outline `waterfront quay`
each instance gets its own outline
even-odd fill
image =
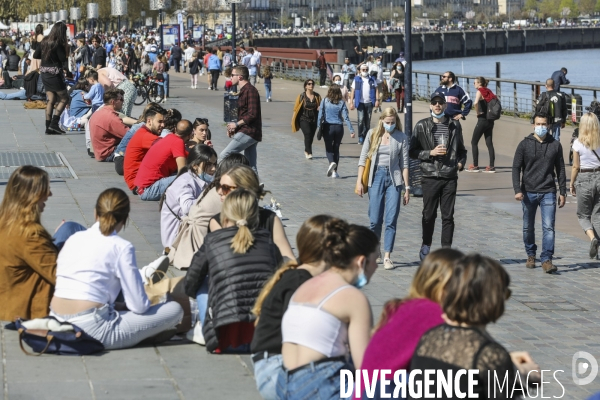
[[[543,369],[554,371],[565,391],[563,399],[583,399],[600,390],[600,377],[587,386],[576,386],[571,377],[573,353],[584,350],[600,360],[600,343],[597,338],[600,327],[600,263],[587,257],[588,242],[577,223],[575,198],[569,197],[566,206],[557,212],[555,262],[559,272],[551,275],[524,267],[526,259],[522,241],[521,205],[514,200],[511,179],[512,159],[517,143],[532,130],[527,120],[503,116],[494,129],[497,174],[459,174],[456,206],[455,247],[465,252],[480,252],[499,260],[510,274],[512,295],[503,318],[488,328],[493,337],[510,351],[528,351]],[[16,332],[0,328],[1,368],[3,383],[0,399],[78,399],[258,399],[250,357],[246,355],[209,355],[202,347],[182,339],[151,347],[140,347],[83,357],[54,356],[28,357],[20,351]],[[329,213],[368,226],[367,200],[354,194],[360,148],[347,132],[341,147],[340,180],[325,177],[328,164],[322,142],[315,141],[314,160],[304,159],[302,133],[291,133],[290,122],[295,98],[302,90],[302,83],[273,79],[273,102],[264,104],[264,86],[257,85],[262,97],[263,140],[258,146],[258,170],[266,188],[281,206],[286,233],[293,247],[299,226],[311,215]],[[116,175],[113,164],[96,162],[86,154],[84,134],[75,133],[59,136],[44,136],[44,110],[24,110],[21,101],[0,101],[0,152],[59,153],[72,170],[71,178],[53,178],[51,185],[53,196],[47,201],[43,217],[44,226],[51,232],[64,218],[89,226],[94,222],[93,207],[99,192],[110,187],[127,188],[122,178]],[[414,197],[401,209],[393,258],[397,267],[389,272],[380,267],[365,289],[376,321],[386,300],[405,296],[419,261],[418,253],[421,243],[421,198]],[[200,78],[197,91],[189,88],[189,75],[172,73],[170,79],[172,96],[164,106],[178,109],[186,119],[209,118],[215,150],[221,151],[228,142],[223,121],[223,91],[207,91],[206,79]],[[158,204],[131,196],[132,206],[129,224],[121,235],[135,246],[138,265],[145,265],[161,253]],[[471,155],[469,145],[476,118],[470,114],[462,123],[465,143]],[[429,116],[427,102],[415,102],[413,122]],[[561,396],[561,387],[550,377],[544,387],[544,396]],[[560,137],[567,157],[572,128],[566,128]],[[480,146],[482,166],[488,161],[483,141]],[[440,218],[432,248],[439,248]],[[4,195],[5,179],[0,181],[0,195]],[[351,119],[356,127],[356,111],[350,111]],[[139,115],[143,108],[135,107],[132,115]],[[323,96],[327,89],[315,89]],[[541,222],[537,230],[540,245]],[[395,103],[382,103],[383,109]],[[380,114],[373,114],[374,125]]]

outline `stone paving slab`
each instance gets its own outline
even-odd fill
[[[554,275],[543,274],[540,268],[526,270],[520,217],[508,211],[502,199],[499,203],[485,201],[486,192],[473,187],[464,192],[466,177],[461,175],[456,206],[455,246],[465,252],[478,251],[500,260],[510,273],[513,296],[508,302],[505,315],[489,328],[492,335],[510,350],[527,350],[544,369],[566,371],[557,375],[568,393],[564,398],[581,399],[600,389],[600,378],[588,386],[576,386],[571,379],[571,358],[576,351],[586,351],[600,359],[599,324],[600,296],[597,291],[600,281],[599,263],[585,258],[586,245],[580,238],[558,231],[556,245],[558,273]],[[159,346],[116,351],[93,357],[27,357],[20,352],[14,332],[3,330],[0,343],[3,359],[4,399],[123,398],[165,399],[208,398],[259,398],[252,376],[252,366],[248,356],[207,354],[203,348],[185,341]],[[258,147],[258,170],[266,189],[281,203],[287,235],[295,249],[295,234],[304,220],[318,213],[334,214],[355,223],[368,224],[367,212],[368,200],[354,195],[359,147],[347,136],[343,144],[339,172],[342,178],[335,180],[324,177],[327,166],[322,143],[315,141],[315,159],[306,162],[303,155],[302,134],[290,134],[289,121],[294,98],[301,89],[299,83],[277,80],[273,83],[274,103],[263,104],[264,140]],[[106,188],[114,186],[126,189],[124,182],[116,175],[112,164],[95,162],[86,155],[83,134],[46,137],[43,133],[43,110],[24,110],[19,101],[2,101],[0,105],[0,151],[61,151],[80,179],[54,180],[51,185],[53,193],[43,215],[43,223],[51,231],[65,218],[90,226],[93,221],[93,207],[98,194]],[[393,258],[398,267],[390,271],[379,269],[365,290],[377,321],[383,304],[391,298],[404,296],[418,264],[422,202],[420,198],[411,198],[410,204],[401,209]],[[222,120],[222,92],[208,91],[203,79],[198,90],[188,89],[187,75],[171,77],[173,102],[186,119],[209,116],[215,149],[219,152],[228,142]],[[121,235],[134,244],[139,265],[145,265],[161,252],[158,205],[132,197],[131,221]],[[528,122],[501,119],[495,130],[509,129]],[[548,384],[544,396],[560,395],[561,389],[557,384]],[[499,154],[499,169],[510,167],[508,154]],[[425,115],[426,105],[417,103],[415,121]],[[438,219],[433,248],[440,244],[440,224]],[[141,113],[141,107],[134,107],[134,115]],[[5,189],[0,181],[0,194]],[[261,83],[258,91],[265,93]]]

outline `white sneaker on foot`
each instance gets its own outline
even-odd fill
[[[430,252],[430,246],[426,245],[422,245],[419,255],[421,262]]]
[[[335,162],[332,162],[328,168],[327,173],[327,177],[331,177],[337,165]]]
[[[377,264],[381,264],[383,260],[382,259],[382,255],[380,250],[379,253],[377,260],[376,258],[376,262]]]
[[[332,174],[332,176],[330,177],[334,178],[338,178],[340,177],[338,173],[335,171],[333,171]]]
[[[140,269],[140,273],[146,285],[150,280],[154,283],[156,283],[163,279],[169,267],[169,261],[168,256],[160,256],[156,260],[145,266]],[[154,273],[160,271],[163,273]]]
[[[384,268],[385,270],[389,270],[394,269],[394,264],[391,260],[390,258],[385,258],[384,261]]]
[[[203,346],[206,346],[205,341],[202,330],[202,326],[198,320],[195,325],[191,330],[186,333],[186,338],[191,341]]]

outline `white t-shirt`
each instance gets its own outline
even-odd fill
[[[184,52],[185,57],[185,61],[187,61],[191,60],[192,57],[195,51],[196,51],[195,48],[191,47],[188,47]]]
[[[362,99],[359,101],[362,103],[371,103],[370,92],[369,78],[367,77],[368,78],[361,77],[362,81]],[[355,90],[355,82],[357,81],[353,81],[352,84],[351,88]]]
[[[600,161],[592,151],[584,146],[577,138],[572,145],[573,150],[577,152],[580,157],[580,169],[592,169],[600,167]],[[600,156],[600,148],[595,149],[596,153]]]

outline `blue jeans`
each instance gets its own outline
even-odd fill
[[[131,139],[140,127],[144,125],[144,123],[139,123],[132,125],[119,144],[116,148],[115,153],[122,155],[124,155],[128,144]]]
[[[393,182],[390,173],[389,168],[384,166],[376,166],[372,183],[368,190],[369,200],[369,207],[368,212],[370,223],[370,228],[377,236],[380,240],[382,231],[383,224],[385,221],[384,248],[384,252],[392,252],[396,234],[396,225],[400,210],[401,192],[401,186],[396,187]]]
[[[160,179],[150,186],[144,189],[144,192],[140,195],[140,199],[146,201],[158,201],[163,195],[170,184],[177,178],[176,174],[171,176]]]
[[[254,364],[254,372],[256,384],[260,394],[265,400],[277,400],[276,385],[279,372],[283,369],[283,362],[282,355],[280,354],[265,358],[255,363]]]
[[[201,324],[203,327],[208,307],[208,299],[209,279],[207,275],[202,284],[198,290],[196,294],[196,298],[198,307],[198,317]]]
[[[53,236],[53,241],[55,245],[58,249],[60,251],[69,237],[75,233],[81,231],[87,230],[87,228],[80,224],[72,221],[65,221],[58,229]]]
[[[365,138],[367,133],[370,129],[371,117],[373,109],[373,103],[359,103],[357,110],[358,124],[358,134],[359,138]]]
[[[537,245],[535,243],[535,219],[537,208],[540,207],[542,219],[542,251],[540,258],[542,263],[548,260],[552,260],[554,251],[555,237],[556,193],[533,193],[525,192],[522,203],[523,209],[523,239],[527,256],[536,256]]]
[[[1,92],[0,93],[0,100],[25,100],[27,99],[25,90],[18,90],[18,91],[8,94]]]
[[[250,165],[254,171],[258,174],[257,167],[257,146],[258,142],[249,136],[242,132],[237,132],[233,137],[230,143],[226,147],[219,155],[219,162],[225,158],[232,153],[239,153],[243,151],[245,156],[248,160]]]
[[[265,86],[266,96],[267,99],[270,99],[272,94],[271,85],[271,83],[265,83],[264,86]]]
[[[332,399],[340,397],[340,370],[347,369],[354,372],[354,368],[347,363],[342,361],[325,361],[318,363],[313,362],[295,370],[291,373],[283,368],[279,372],[277,379],[276,393],[278,399],[284,400],[309,399]]]
[[[554,139],[560,141],[560,137],[561,127],[562,123],[558,122],[560,123],[555,123],[551,125],[551,132]]]

